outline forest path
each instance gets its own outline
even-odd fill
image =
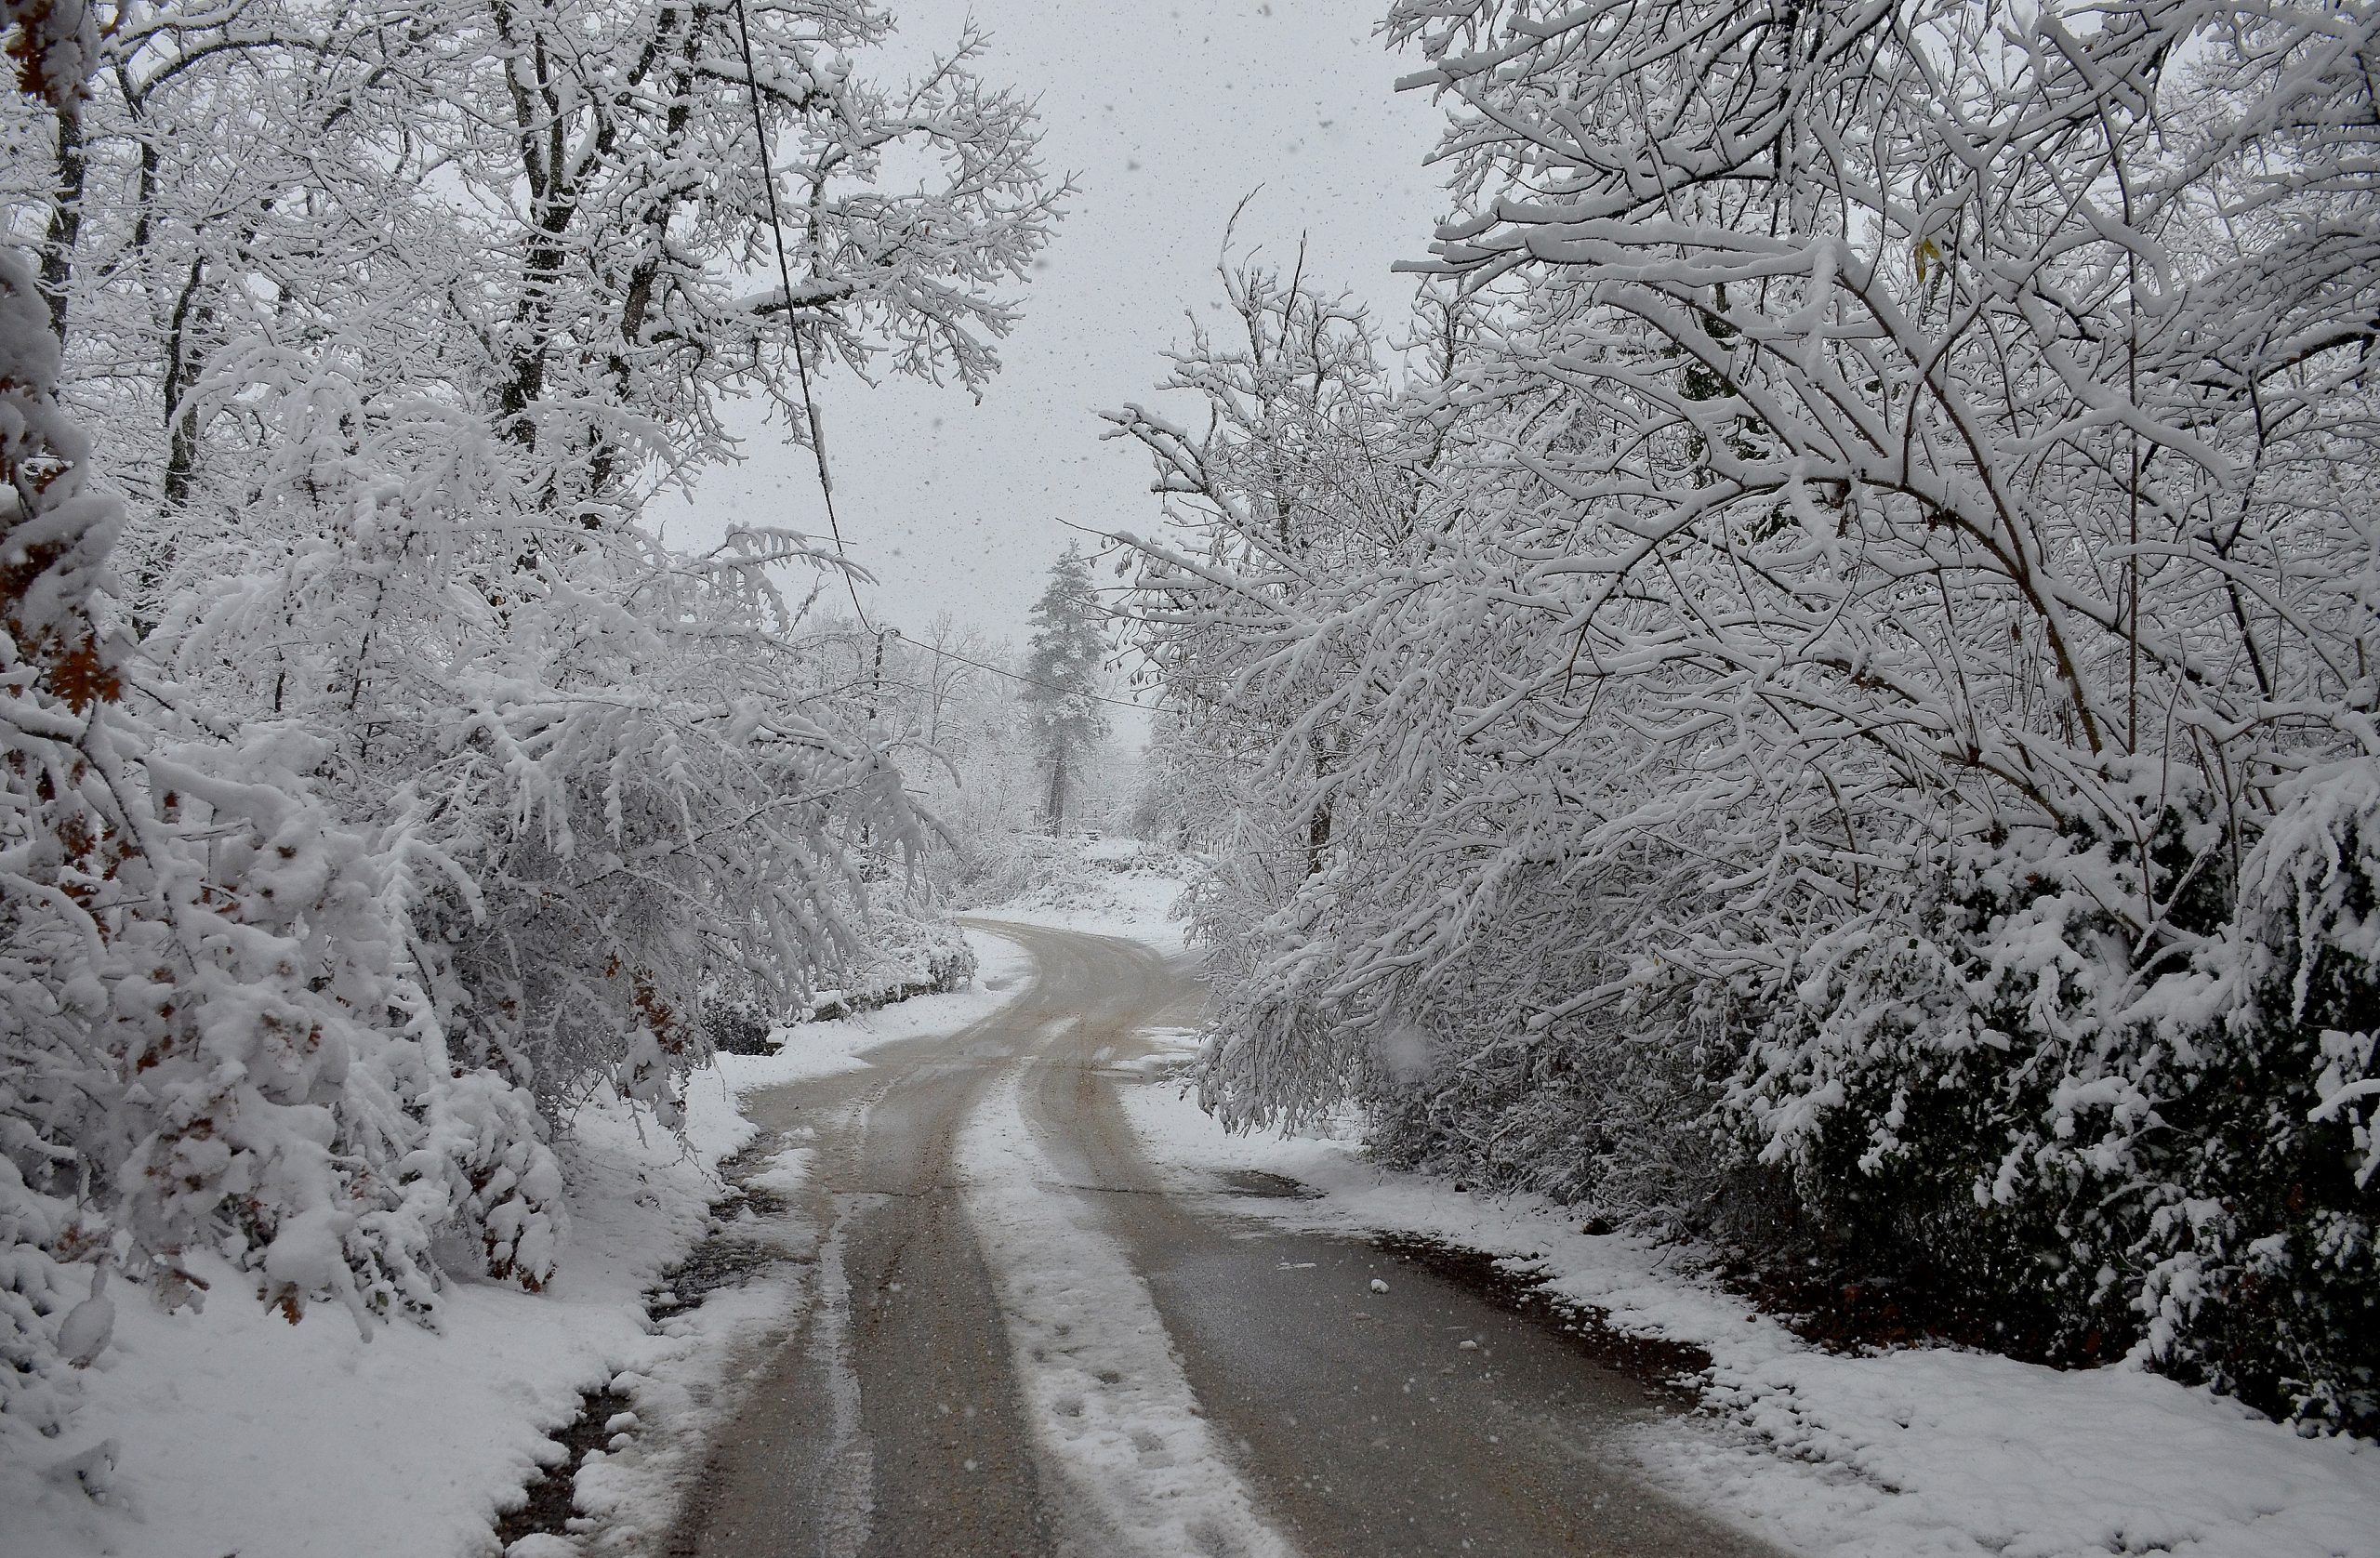
[[[809,1211],[820,1226],[819,1300],[766,1363],[739,1415],[721,1433],[668,1550],[674,1558],[1332,1558],[1460,1554],[1749,1558],[1771,1550],[1648,1487],[1596,1443],[1658,1408],[1644,1385],[1458,1285],[1363,1242],[1282,1230],[1248,1213],[1252,1185],[1181,1183],[1146,1162],[1126,1118],[1117,1089],[1144,1085],[1150,1029],[1194,1020],[1203,992],[1148,947],[1110,938],[997,921],[976,923],[1028,950],[1035,969],[1018,998],[965,1030],[871,1050],[868,1071],[750,1094],[746,1108],[768,1134],[819,1145]]]

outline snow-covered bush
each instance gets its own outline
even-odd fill
[[[2370,1121],[2380,978],[2369,930],[2380,860],[2373,846],[2374,766],[2359,760],[2314,772],[2291,786],[2233,879],[2225,855],[2193,857],[2185,841],[2209,825],[2169,811],[2142,864],[2125,845],[2062,837],[2034,853],[1978,845],[1946,862],[1913,904],[1832,931],[1804,947],[1788,981],[1767,995],[1728,1107],[1764,1160],[1788,1165],[1817,1235],[1868,1269],[1937,1271],[2001,1313],[2010,1334],[2050,1356],[2088,1359],[2139,1342],[2177,1372],[2212,1379],[2281,1414],[2368,1425],[2380,1406],[2380,1358],[2371,1340],[2380,1317],[2380,1192],[2373,1183]],[[2157,945],[2142,946],[2104,905],[2148,891],[2168,905]]]
[[[2174,1033],[2172,1099],[2160,1102],[2147,1235],[2135,1258],[2149,1266],[2143,1300],[2151,1354],[2278,1409],[2333,1423],[2380,1424],[2380,763],[2353,759],[2296,778],[2277,798],[2277,812],[2241,865],[2236,926],[2202,954],[2173,1001],[2187,1014],[2203,985],[2225,1000],[2204,1029]]]
[[[89,1158],[112,1156],[116,1135],[103,1055],[91,1036],[124,972],[93,904],[127,855],[115,795],[90,750],[111,751],[102,710],[120,691],[113,646],[93,627],[88,606],[122,510],[91,489],[87,441],[57,402],[60,352],[33,273],[14,256],[0,253],[0,1432],[16,1422],[46,1434],[58,1432],[76,1396],[59,1332],[83,1292],[69,1268],[107,1249],[107,1230],[84,1195]],[[82,74],[78,71],[25,85],[66,104]],[[46,11],[20,19],[33,39],[61,13]]]
[[[997,865],[964,884],[959,902],[994,915],[1006,906],[1093,913],[1116,907],[1120,894],[1180,880],[1187,874],[1187,862],[1171,852],[1133,838],[1078,835],[1054,837],[1037,829],[1013,835],[995,859]]]
[[[963,933],[946,921],[913,917],[895,904],[870,916],[870,935],[864,954],[826,975],[824,992],[795,1016],[826,1020],[875,1009],[919,996],[951,993],[964,988],[974,980],[978,962]]]

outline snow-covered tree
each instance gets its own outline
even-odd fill
[[[825,376],[860,362],[979,382],[1060,194],[1038,171],[1027,110],[974,74],[975,37],[897,86],[870,79],[890,17],[845,3],[320,6],[280,0],[200,9],[48,1],[9,7],[7,46],[24,92],[0,112],[0,213],[14,251],[0,257],[0,427],[7,465],[0,691],[10,702],[0,826],[0,1340],[3,1431],[61,1421],[63,1368],[93,1333],[94,1261],[185,1300],[209,1251],[294,1321],[325,1300],[366,1322],[438,1304],[432,1235],[461,1232],[488,1274],[538,1287],[554,1270],[563,1206],[555,1134],[588,1096],[621,1096],[672,1120],[678,1078],[704,1054],[703,1000],[730,983],[787,1007],[871,948],[877,905],[931,840],[893,759],[901,738],[819,683],[789,574],[833,579],[841,561],[812,538],[753,528],[698,556],[662,548],[638,523],[653,492],[734,452],[718,416],[727,396],[774,394],[796,439],[815,439]],[[114,600],[97,593],[120,537]]]
[[[106,1226],[79,1193],[81,1162],[113,1146],[109,1092],[86,1030],[108,998],[106,931],[92,904],[126,853],[112,791],[86,751],[94,739],[112,757],[98,711],[121,695],[118,654],[90,617],[91,601],[122,513],[91,482],[88,440],[58,403],[60,347],[36,272],[14,254],[0,254],[0,1446],[16,1438],[9,1428],[55,1434],[74,1403],[71,1366],[88,1346],[64,1346],[68,1317],[97,1298],[96,1278],[73,1268],[107,1248]],[[97,48],[96,19],[77,5],[8,0],[15,89],[68,137]]]
[[[1101,699],[1102,671],[1106,656],[1106,614],[1091,575],[1091,559],[1072,545],[1051,566],[1049,584],[1034,607],[1021,693],[1028,738],[1041,778],[1040,817],[1052,835],[1059,833],[1109,730]]]
[[[1174,501],[1203,525],[1224,514],[1237,554],[1154,539],[1137,613],[1172,664],[1226,664],[1236,706],[1273,709],[1253,811],[1331,818],[1311,882],[1233,910],[1214,1094],[1256,1116],[1368,1097],[1389,1150],[1866,1273],[1929,1274],[1992,1308],[2012,1345],[2067,1359],[2127,1348],[2313,1421],[2380,1421],[2380,1159],[2373,1155],[2380,954],[2368,936],[2380,557],[2374,556],[2372,188],[2363,158],[2372,7],[2146,5],[2114,12],[1685,0],[1656,7],[1417,0],[1393,13],[1451,119],[1443,152],[1460,205],[1427,267],[1472,312],[1403,403],[1382,468],[1423,495],[1418,523],[1325,569],[1296,570],[1255,502]],[[1216,424],[1247,494],[1308,461],[1297,430],[1224,416]],[[1216,454],[1148,415],[1132,419],[1171,495],[1219,489]]]

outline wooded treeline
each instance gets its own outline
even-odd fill
[[[1133,614],[1171,709],[1157,783],[1234,810],[1196,911],[1219,979],[1207,1096],[1235,1121],[1302,1118],[1360,1101],[1385,1156],[1554,1195],[1620,1223],[1697,1233],[1752,1267],[1961,1298],[1976,1340],[2061,1362],[2142,1355],[2313,1425],[2380,1428],[2380,7],[2148,1],[2025,7],[1952,0],[1401,0],[1388,25],[1427,62],[1408,86],[1442,102],[1455,209],[1429,246],[1421,308],[1394,341],[1301,275],[1250,264],[1225,276],[1233,327],[1189,342],[1170,381],[1205,397],[1203,430],[1133,407],[1115,420],[1153,452],[1174,525],[1144,542]]]
[[[733,453],[721,413],[729,396],[775,395],[793,437],[814,437],[813,387],[855,363],[980,383],[1063,191],[1039,172],[1027,106],[977,76],[972,37],[911,81],[877,79],[890,16],[864,0],[224,0],[219,4],[8,0],[7,42],[19,89],[0,111],[0,1430],[54,1432],[73,1398],[72,1365],[106,1339],[91,1299],[110,1268],[181,1302],[205,1284],[194,1255],[218,1252],[291,1318],[324,1301],[376,1320],[434,1314],[443,1279],[431,1241],[456,1235],[488,1274],[538,1287],[554,1268],[563,1202],[551,1133],[587,1098],[622,1095],[672,1121],[677,1079],[707,1051],[699,1013],[723,989],[780,1011],[866,954],[930,831],[892,759],[916,733],[880,708],[880,684],[834,675],[834,636],[779,579],[843,589],[831,543],[756,525],[699,554],[664,548],[638,520],[654,495]]]

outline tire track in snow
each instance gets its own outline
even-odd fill
[[[1295,1550],[1266,1522],[1197,1404],[1149,1292],[1120,1245],[1097,1226],[1092,1209],[1055,1182],[1053,1166],[1034,1142],[1023,1117],[1017,1080],[1012,1076],[988,1093],[970,1117],[958,1145],[964,1202],[1000,1299],[1032,1429],[1051,1465],[1139,1558],[1296,1558]]]

